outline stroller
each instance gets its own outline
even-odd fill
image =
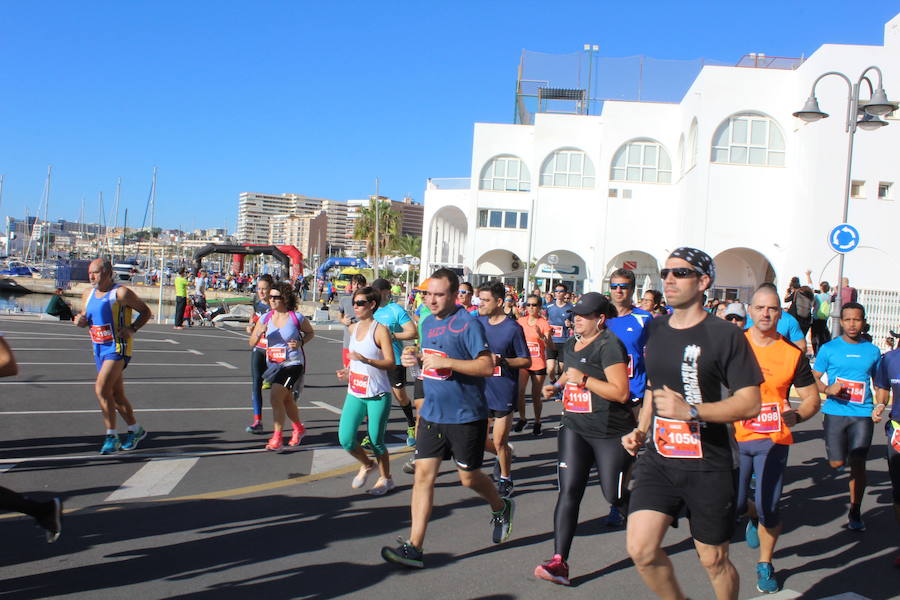
[[[190,302],[190,321],[196,321],[199,326],[206,326],[215,327],[214,318],[219,315],[227,312],[224,305],[214,309],[210,309],[207,304],[205,297],[199,294],[191,295]]]

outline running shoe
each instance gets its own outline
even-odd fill
[[[364,487],[369,476],[375,469],[376,465],[373,461],[369,466],[361,466],[358,473],[351,482],[351,487],[354,489],[358,489]]]
[[[261,420],[255,420],[252,424],[246,427],[246,432],[254,434],[260,434],[264,433],[263,426]]]
[[[407,434],[406,445],[409,447],[415,447],[416,441],[416,429],[415,425],[407,427]]]
[[[46,530],[46,539],[49,544],[57,541],[61,535],[63,507],[62,502],[59,497],[56,497],[50,502],[50,506],[47,514],[37,520],[37,523]]]
[[[532,433],[534,437],[541,437],[542,435],[542,427],[540,422],[535,422],[532,428]]]
[[[424,567],[423,556],[422,550],[415,547],[408,541],[404,541],[402,538],[398,538],[399,547],[393,548],[386,546],[382,548],[381,553],[382,558],[386,561],[414,568],[420,568]]]
[[[375,451],[370,438],[367,434],[362,440],[359,446],[364,450],[370,452]]]
[[[139,426],[136,431],[129,431],[125,434],[124,439],[121,444],[121,450],[128,451],[136,449],[140,441],[144,439],[147,435],[146,429],[145,431],[143,427]]]
[[[262,390],[266,390],[271,389],[271,383],[267,381],[263,381],[261,388]]]
[[[534,575],[541,579],[562,585],[570,586],[570,581],[568,577],[569,573],[569,569],[567,564],[559,554],[555,554],[552,559],[537,566],[534,571]]]
[[[272,435],[265,447],[266,450],[278,451],[282,450],[284,445],[281,431],[275,431]]]
[[[497,485],[498,494],[503,498],[508,498],[512,497],[514,485],[512,479],[506,479],[500,478]]]
[[[616,506],[612,505],[610,507],[609,513],[605,519],[605,523],[607,527],[622,527],[625,523],[625,517],[619,510]]]
[[[403,465],[402,470],[404,473],[414,475],[415,473],[415,456],[411,456]]]
[[[745,532],[745,539],[749,548],[754,549],[759,548],[760,544],[760,540],[758,532],[758,524],[752,519],[748,519],[748,521]],[[759,563],[763,565],[767,563]]]
[[[301,441],[305,435],[305,426],[301,423],[299,424],[292,424],[292,434],[291,438],[288,443],[288,446],[293,447],[300,445]]]
[[[757,591],[764,593],[776,593],[779,589],[779,585],[775,578],[772,564],[767,562],[757,564]]]
[[[366,492],[370,495],[377,496],[384,495],[393,490],[396,486],[392,478],[379,478],[375,485]]]
[[[498,512],[492,513],[491,523],[493,527],[493,535],[492,537],[493,543],[498,544],[506,541],[510,536],[512,529],[512,522],[514,514],[515,504],[513,499],[503,498],[504,507]]]
[[[857,516],[857,518],[849,517],[847,527],[852,531],[856,531],[861,532],[865,531],[866,527],[864,523],[861,518]]]
[[[100,450],[100,454],[107,455],[116,453],[121,449],[121,444],[117,434],[112,434],[105,436],[104,441]]]
[[[520,417],[517,420],[513,427],[513,431],[518,433],[524,430],[527,424],[528,420]]]

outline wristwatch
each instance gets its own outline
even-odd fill
[[[696,405],[690,404],[689,403],[690,419],[690,420],[695,421],[699,421],[699,413],[697,408]]]
[[[584,388],[585,388],[587,383],[590,376],[585,374],[582,379],[581,383],[581,387]]]

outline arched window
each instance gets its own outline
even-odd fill
[[[687,152],[686,169],[689,170],[696,166],[698,149],[698,125],[697,120],[695,117],[692,121],[689,131],[687,146]]]
[[[713,138],[711,157],[711,162],[729,164],[767,166],[785,166],[785,143],[781,129],[775,121],[763,115],[752,113],[743,113],[729,117],[718,127]]]
[[[644,139],[632,141],[620,147],[613,159],[610,174],[610,180],[654,183],[671,183],[672,168],[670,158],[664,147],[656,141]]]
[[[483,167],[480,177],[479,189],[483,190],[504,191],[530,191],[530,173],[525,163],[517,157],[510,155],[502,155],[493,158]]]
[[[583,151],[575,149],[556,150],[542,165],[540,186],[586,189],[594,189],[595,181],[595,172],[592,162]]]

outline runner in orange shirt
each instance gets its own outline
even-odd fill
[[[523,329],[531,358],[531,368],[519,370],[518,401],[518,418],[514,428],[514,432],[521,432],[527,424],[525,395],[527,386],[530,379],[532,386],[531,395],[536,424],[540,424],[542,411],[542,399],[541,392],[547,373],[546,364],[548,347],[553,348],[554,344],[551,337],[551,327],[547,319],[542,316],[542,299],[537,295],[529,295],[526,300],[527,315],[516,320]]]
[[[773,593],[779,590],[772,563],[772,557],[777,539],[782,529],[778,506],[782,492],[784,472],[792,439],[790,427],[815,415],[820,410],[821,402],[809,364],[803,351],[791,343],[777,332],[778,321],[782,313],[779,295],[773,286],[763,285],[758,288],[751,300],[749,309],[753,324],[745,333],[765,379],[760,388],[762,400],[760,414],[754,418],[733,422],[739,450],[739,466],[737,515],[749,514],[745,540],[750,548],[759,548],[759,561],[757,565],[757,589],[764,593]],[[797,410],[792,410],[788,398],[792,385],[802,401]],[[750,486],[753,474],[756,479],[755,492]]]

